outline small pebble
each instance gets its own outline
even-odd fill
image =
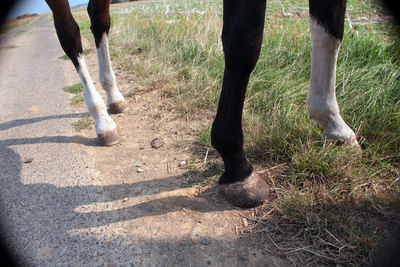
[[[246,218],[242,218],[243,225],[244,227],[248,227],[249,226],[248,222]]]
[[[33,162],[33,158],[26,158],[24,161],[24,163],[29,163]]]
[[[140,168],[138,168],[137,171],[137,173],[143,173],[144,171],[144,169]]]
[[[242,255],[241,255],[237,258],[239,258],[239,260],[243,261],[247,261],[247,257]]]
[[[184,160],[180,162],[179,161],[178,167],[181,167],[186,165],[186,161]]]
[[[211,239],[209,237],[205,237],[201,240],[201,244],[204,245],[209,245],[211,243]]]
[[[164,144],[164,140],[160,137],[158,137],[154,139],[151,142],[151,146],[152,148],[157,149],[163,146]]]

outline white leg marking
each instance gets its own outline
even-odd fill
[[[96,134],[103,134],[109,132],[113,130],[117,127],[115,123],[109,115],[104,102],[100,95],[97,91],[94,85],[87,68],[83,55],[78,55],[79,68],[78,73],[82,83],[84,87],[84,94],[85,102],[89,112],[94,119]]]
[[[330,139],[352,139],[356,137],[353,131],[343,120],[339,113],[339,108],[336,99],[335,85],[336,81],[336,67],[337,57],[340,45],[340,41],[325,31],[325,30],[314,18],[310,17],[310,23],[312,35],[312,61],[310,85],[307,101],[310,117],[316,121],[324,130],[323,137]]]
[[[104,33],[97,49],[97,53],[99,69],[99,76],[100,82],[107,95],[107,104],[109,105],[113,103],[125,102],[123,95],[119,91],[117,87],[115,75],[112,67],[110,59],[109,48],[108,37],[106,33]]]

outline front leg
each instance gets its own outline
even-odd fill
[[[225,69],[222,89],[217,114],[212,127],[212,144],[223,158],[225,171],[219,181],[228,201],[235,205],[245,207],[253,207],[262,203],[268,192],[268,188],[266,184],[254,171],[252,166],[248,161],[244,153],[243,148],[242,113],[246,90],[250,75],[254,68],[259,56],[262,42],[266,3],[266,0],[224,0],[223,28],[222,39],[225,58]]]
[[[310,86],[307,101],[310,117],[316,121],[323,129],[323,135],[324,139],[341,140],[348,142],[352,145],[358,146],[354,131],[345,123],[340,114],[338,105],[336,99],[335,85],[336,81],[336,66],[338,53],[343,36],[346,0],[310,0],[310,24],[312,36],[312,60]]]
[[[90,0],[87,8],[91,22],[91,30],[94,36],[95,40],[99,69],[99,79],[101,84],[107,95],[107,104],[108,108],[111,113],[120,113],[128,110],[128,105],[122,94],[120,92],[117,86],[116,79],[111,63],[110,57],[108,36],[110,27],[110,13],[109,9],[110,5],[110,0]]]
[[[71,14],[69,5],[67,0],[60,0],[54,1],[50,0],[46,0],[53,13],[55,28],[61,45],[64,51],[71,60],[77,71],[84,88],[83,95],[84,93],[85,102],[89,112],[94,119],[95,129],[99,140],[102,145],[110,146],[119,143],[120,139],[116,124],[108,114],[104,101],[96,89],[88,71],[82,51],[81,37],[79,27]]]

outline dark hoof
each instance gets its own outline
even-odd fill
[[[120,143],[120,136],[119,136],[117,128],[115,128],[115,129],[106,133],[102,134],[98,134],[98,138],[101,144],[102,145],[107,146],[111,146]]]
[[[253,171],[251,175],[242,182],[236,182],[232,184],[224,184],[220,186],[224,194],[227,201],[236,206],[247,208],[255,207],[262,204],[269,193],[269,188],[267,184]]]
[[[108,108],[108,112],[112,114],[122,113],[127,111],[129,106],[127,102],[125,101],[119,101],[121,102],[113,103],[109,104]]]

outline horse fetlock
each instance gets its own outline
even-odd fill
[[[117,85],[115,85],[116,83],[115,78],[109,75],[102,73],[99,78],[100,79],[100,83],[102,87],[105,91],[109,91],[114,89],[113,88]]]
[[[104,107],[100,109],[89,109],[89,111],[94,121],[95,130],[97,134],[103,134],[114,130],[117,126],[113,119],[111,118],[106,109],[104,105]]]
[[[323,127],[323,136],[325,139],[332,140],[348,140],[357,138],[353,130],[347,125],[339,114],[333,114],[329,116],[328,116],[321,121],[319,123],[324,126]]]

